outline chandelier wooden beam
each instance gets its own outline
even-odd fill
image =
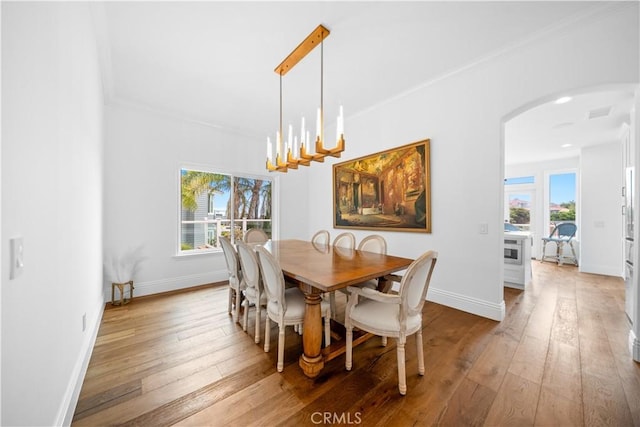
[[[281,76],[283,76],[289,71],[301,60],[318,45],[330,34],[330,31],[322,25],[320,25],[310,34],[284,59],[282,63],[277,66],[274,71]]]

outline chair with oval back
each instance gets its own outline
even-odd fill
[[[329,231],[325,230],[319,230],[313,235],[311,239],[312,243],[318,244],[329,245],[330,243],[330,235]]]
[[[401,395],[406,394],[405,345],[407,336],[415,334],[416,338],[418,366],[418,373],[423,376],[425,372],[422,336],[422,311],[426,295],[438,255],[436,251],[427,251],[410,265],[400,283],[399,294],[386,294],[369,288],[349,287],[351,295],[347,304],[345,320],[346,332],[346,357],[345,366],[348,371],[352,369],[353,333],[353,327],[384,337],[394,337],[397,341],[398,386]]]
[[[355,248],[356,243],[355,234],[348,232],[344,232],[339,234],[338,234],[334,240],[332,245],[335,247],[339,247],[353,249]]]
[[[220,236],[220,241],[222,246],[228,273],[229,275],[229,291],[228,310],[229,314],[233,314],[233,318],[235,322],[238,322],[239,311],[241,304],[242,291],[244,290],[245,285],[240,268],[240,265],[238,255],[231,242],[227,237]],[[232,307],[234,298],[235,296],[235,309],[232,313]]]
[[[303,324],[306,307],[304,293],[298,288],[285,288],[285,281],[283,272],[278,262],[267,249],[259,245],[256,249],[265,292],[267,296],[267,313],[265,325],[265,338],[264,351],[268,353],[270,346],[270,320],[275,321],[279,326],[278,349],[277,368],[278,372],[282,372],[284,365],[285,326],[294,326]],[[321,304],[321,312],[324,319],[324,332],[325,346],[330,345],[330,307],[324,300]]]
[[[380,235],[369,235],[362,239],[358,245],[357,249],[360,251],[364,251],[373,253],[387,255],[387,244],[385,239]],[[376,289],[378,285],[378,279],[374,279],[353,286],[366,287]],[[344,293],[348,293],[347,289],[341,289]]]
[[[358,250],[363,251],[371,252],[381,254],[387,254],[387,244],[385,239],[380,235],[374,235],[365,236],[358,245]]]
[[[337,235],[334,240],[332,246],[335,248],[341,248],[354,249],[356,244],[356,239],[354,234],[350,232],[344,232]],[[329,292],[329,298],[332,316],[334,319],[337,311],[335,295],[335,291]]]
[[[254,305],[256,309],[255,324],[255,343],[260,343],[260,332],[261,308],[266,305],[267,299],[263,287],[259,267],[255,250],[245,243],[237,242],[237,251],[240,261],[242,274],[245,284],[245,288],[243,292],[245,297],[244,302],[244,315],[243,330],[247,331],[248,317],[250,306]]]
[[[257,228],[253,228],[248,230],[247,230],[244,236],[243,241],[246,243],[264,243],[268,241],[269,237],[266,232],[261,229]]]

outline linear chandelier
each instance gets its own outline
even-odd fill
[[[344,119],[342,105],[340,109],[336,125],[336,147],[327,149],[324,145],[323,77],[323,41],[330,33],[328,29],[320,25],[296,47],[274,71],[280,75],[280,116],[278,132],[276,134],[276,144],[275,163],[272,143],[268,136],[267,141],[267,153],[266,168],[270,171],[286,172],[290,169],[297,169],[299,165],[309,166],[311,161],[324,162],[325,156],[340,157],[345,148],[344,133]],[[305,128],[305,119],[302,117],[299,145],[298,137],[293,135],[293,127],[289,125],[287,142],[283,141],[282,120],[283,103],[282,90],[282,78],[289,71],[312,50],[319,45],[321,49],[320,72],[320,106],[317,111],[315,144],[311,144],[310,133]]]

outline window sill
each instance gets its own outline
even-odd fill
[[[176,259],[187,259],[189,258],[210,255],[214,255],[222,253],[222,249],[213,249],[211,250],[201,251],[197,251],[186,253],[179,253],[174,255],[173,258]]]

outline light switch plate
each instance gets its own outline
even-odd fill
[[[478,228],[478,233],[481,234],[488,234],[488,223],[479,223]]]
[[[23,271],[24,267],[23,244],[23,237],[10,238],[10,279],[14,279],[21,275]]]

